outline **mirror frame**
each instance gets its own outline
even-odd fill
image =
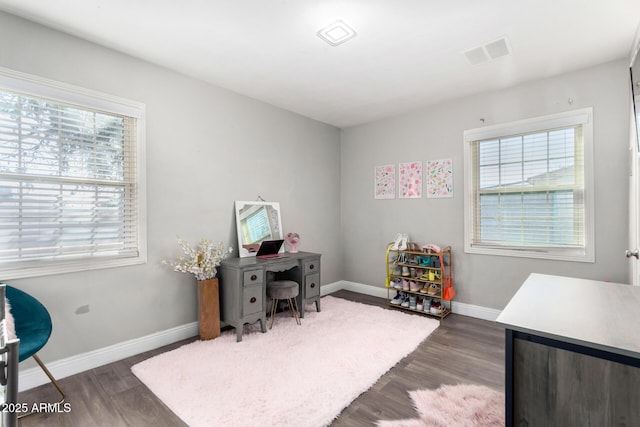
[[[236,226],[238,241],[239,258],[251,257],[255,257],[257,252],[257,248],[253,251],[251,251],[245,247],[245,245],[252,244],[258,244],[265,240],[285,239],[284,238],[279,202],[251,201],[235,201],[236,222]],[[241,215],[243,210],[251,206],[256,206],[260,207],[271,208],[279,226],[279,230],[276,230],[276,234],[272,229],[272,235],[258,241],[247,243],[244,242],[241,222],[242,220]],[[283,244],[279,252],[283,253],[285,244]]]

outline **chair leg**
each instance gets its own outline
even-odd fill
[[[36,362],[40,367],[60,394],[61,398],[58,402],[54,403],[57,405],[61,405],[66,401],[66,396],[61,386],[60,385],[37,355],[33,355],[33,357]],[[38,412],[28,412],[30,413],[25,413],[18,416],[19,419],[36,413]]]
[[[294,298],[289,298],[288,301],[289,309],[292,317],[294,317],[298,325],[301,325],[300,317],[298,311],[296,302]]]
[[[277,305],[278,300],[277,299],[273,299],[272,302],[271,312],[269,329],[272,329],[275,317],[275,316]]]

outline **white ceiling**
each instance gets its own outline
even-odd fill
[[[112,48],[305,116],[340,127],[364,123],[447,100],[587,67],[628,56],[640,18],[640,1],[634,0],[117,0],[0,0],[0,9]],[[503,37],[508,38],[512,55],[474,66],[468,63],[463,52]],[[333,48],[315,35],[318,29],[340,18],[357,30],[357,36],[345,44]]]

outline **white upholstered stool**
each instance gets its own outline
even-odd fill
[[[268,282],[267,287],[267,296],[272,299],[271,316],[269,329],[272,328],[275,316],[277,305],[279,300],[286,300],[288,303],[289,309],[291,316],[295,318],[298,325],[301,325],[299,312],[297,307],[296,298],[299,293],[299,285],[297,282],[289,280],[277,280],[275,281]]]

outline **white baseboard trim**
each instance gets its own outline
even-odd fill
[[[185,339],[196,336],[198,332],[198,322],[188,324],[176,327],[92,351],[51,362],[46,362],[47,367],[55,378],[59,379],[89,370],[179,341]],[[346,290],[381,298],[387,298],[387,292],[386,288],[368,285],[360,283],[341,280],[321,286],[321,295],[324,296],[340,290]],[[452,302],[452,312],[459,314],[491,321],[495,321],[500,313],[498,310],[464,303]],[[27,390],[50,382],[46,376],[38,366],[20,371],[19,391]]]
[[[496,320],[501,312],[500,310],[453,301],[452,304],[452,312],[458,314],[490,321],[496,321]]]
[[[339,281],[322,287],[322,296],[340,290],[347,290],[359,293],[382,298],[387,298],[387,292],[386,288],[373,286],[355,282],[343,281]],[[458,314],[490,321],[495,321],[501,312],[500,310],[453,301],[452,304],[452,312]]]
[[[176,327],[92,351],[51,362],[45,362],[47,367],[56,379],[60,379],[138,354],[198,335],[198,321],[188,324]],[[19,391],[27,390],[50,382],[40,367],[36,366],[19,372]]]

